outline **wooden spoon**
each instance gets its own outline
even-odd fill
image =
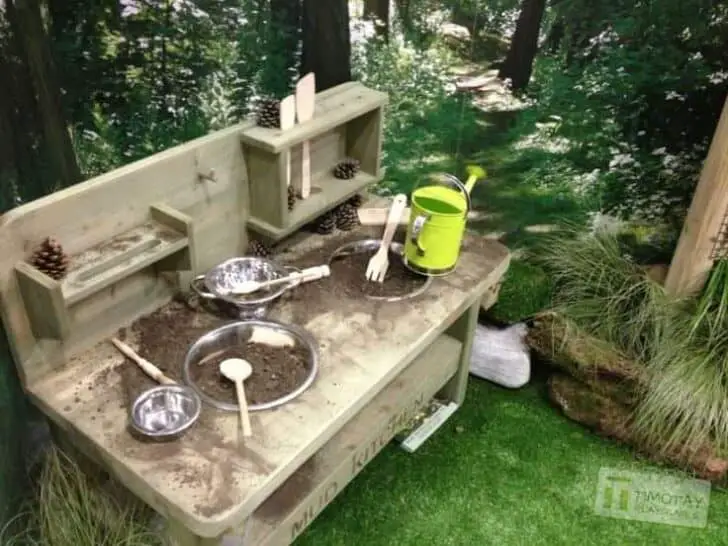
[[[320,279],[330,275],[330,269],[328,265],[321,265],[308,268],[300,271],[294,272],[286,276],[275,279],[264,281],[245,281],[230,290],[229,294],[236,295],[243,295],[252,293],[262,289],[271,287],[279,284],[288,283],[298,280],[302,283]]]
[[[304,123],[310,120],[314,116],[316,90],[315,85],[315,77],[314,73],[309,73],[298,81],[296,88],[295,98],[298,123]],[[302,199],[307,199],[310,194],[311,171],[310,164],[310,142],[306,139],[302,144],[301,182],[300,191],[300,195]]]
[[[282,132],[290,129],[295,126],[296,110],[295,96],[290,95],[281,100],[280,107],[280,128]],[[290,149],[286,149],[283,153],[283,160],[285,163],[285,173],[286,185],[290,187],[291,179],[291,172]]]
[[[220,373],[235,384],[243,433],[244,438],[252,436],[252,430],[244,388],[243,382],[252,374],[252,366],[245,360],[237,358],[223,360],[220,365]]]

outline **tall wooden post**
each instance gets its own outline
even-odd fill
[[[686,296],[699,292],[705,284],[713,264],[713,252],[717,239],[722,236],[721,229],[728,210],[728,98],[727,98],[706,159],[691,205],[684,223],[680,237],[665,283],[666,290],[675,295]]]

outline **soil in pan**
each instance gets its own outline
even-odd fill
[[[245,393],[248,404],[253,405],[266,403],[282,397],[293,391],[303,383],[309,374],[308,349],[298,344],[293,347],[278,347],[260,343],[248,343],[243,347],[224,350],[209,356],[190,369],[190,376],[200,390],[215,400],[233,404],[237,403],[234,384],[219,373],[220,362],[230,358],[243,358],[251,364],[252,374],[245,382]]]
[[[331,262],[331,281],[337,285],[343,287],[345,293],[351,297],[360,297],[371,296],[388,298],[393,297],[403,297],[421,288],[428,279],[407,269],[402,262],[401,256],[392,252],[388,255],[389,265],[383,283],[366,281],[365,274],[369,259],[374,255],[375,251],[344,256]]]

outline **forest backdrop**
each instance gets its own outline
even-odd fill
[[[578,197],[589,208],[664,227],[669,236],[681,224],[728,88],[728,3],[711,0],[369,0],[362,2],[304,0],[0,0],[0,212],[246,118],[262,95],[286,95],[301,72],[316,71],[320,89],[354,78],[391,94],[385,133],[385,161],[389,175],[381,191],[407,190],[424,171],[454,169],[493,143],[482,137],[484,125],[509,136],[498,144],[517,172],[511,183],[554,188]],[[11,494],[12,470],[27,451],[16,435],[26,409],[8,356],[0,377],[3,459],[0,494]],[[494,107],[473,102],[473,94],[455,89],[455,67],[467,67],[472,75],[495,69],[518,100],[499,108],[507,113],[505,125],[487,122]],[[484,165],[497,177],[499,164]]]

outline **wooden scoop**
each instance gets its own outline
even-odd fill
[[[367,265],[366,274],[367,280],[372,281],[383,282],[389,265],[388,258],[391,243],[403,211],[406,206],[407,200],[405,194],[399,194],[394,197],[391,205],[384,232],[379,248],[375,255],[370,259]]]
[[[220,365],[220,373],[235,384],[243,433],[244,438],[252,436],[252,430],[244,388],[243,382],[252,374],[252,366],[245,360],[237,358],[233,358],[222,361]]]
[[[304,123],[312,119],[314,114],[316,89],[315,86],[315,77],[314,73],[309,73],[298,81],[295,94],[296,112],[298,123]],[[300,195],[302,199],[307,199],[310,194],[311,171],[310,164],[310,142],[306,139],[302,144]]]
[[[130,347],[125,343],[116,338],[111,338],[111,342],[120,352],[133,361],[151,378],[161,384],[173,385],[177,383],[167,376],[153,364],[140,356]]]
[[[290,95],[281,100],[280,107],[280,127],[281,131],[286,131],[290,129],[295,125],[296,111],[295,97]],[[286,149],[283,153],[283,160],[285,163],[285,175],[286,185],[289,186],[291,181],[291,172],[290,149]]]
[[[288,283],[298,280],[305,282],[316,280],[330,275],[330,269],[328,265],[322,265],[320,266],[310,267],[298,272],[294,272],[286,276],[266,281],[245,281],[230,291],[230,295],[241,295],[253,293],[262,289],[271,287],[279,284]]]

